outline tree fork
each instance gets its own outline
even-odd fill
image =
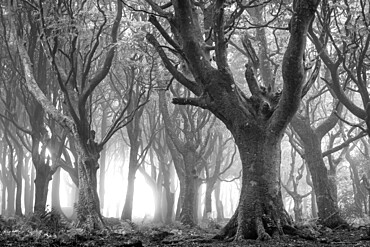
[[[223,45],[223,1],[217,0],[214,22],[214,26],[216,38],[216,57],[217,69],[212,66],[208,60],[204,59],[203,40],[194,10],[192,0],[179,0],[173,2],[180,37],[183,50],[188,59],[189,67],[195,81],[191,82],[184,79],[169,61],[164,52],[152,35],[147,35],[147,39],[155,48],[164,62],[165,66],[178,81],[199,96],[208,95],[211,104],[199,105],[199,99],[176,99],[174,103],[196,105],[208,109],[222,121],[231,132],[239,149],[243,170],[242,188],[238,208],[231,220],[221,231],[217,238],[238,240],[251,239],[257,239],[266,240],[272,238],[277,238],[284,233],[286,229],[292,229],[292,223],[283,206],[280,183],[281,139],[285,129],[299,107],[305,75],[303,60],[308,28],[312,22],[319,0],[294,0],[294,10],[290,25],[290,37],[283,61],[283,72],[284,88],[275,108],[270,114],[264,114],[263,100],[256,82],[246,77],[252,95],[249,99],[236,85],[233,78],[228,69],[228,65],[225,59],[226,49]]]

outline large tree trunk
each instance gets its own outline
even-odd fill
[[[180,220],[184,225],[188,225],[193,226],[196,224],[197,220],[195,213],[196,212],[195,205],[197,201],[197,194],[196,190],[198,189],[197,184],[197,173],[195,169],[196,163],[195,155],[191,152],[187,152],[184,156],[185,171],[184,184],[184,195],[181,206]]]
[[[99,150],[96,149],[96,143],[93,142],[94,137],[87,145],[84,145],[85,142],[76,138],[76,144],[78,156],[78,165],[79,187],[78,199],[77,208],[77,213],[78,227],[83,227],[89,230],[106,228],[100,211],[100,204],[97,189],[97,171],[99,167],[98,161],[99,157]]]
[[[197,97],[173,99],[173,103],[181,105],[193,105],[208,109],[222,121],[232,133],[239,150],[243,168],[242,186],[238,209],[219,235],[223,238],[229,237],[237,240],[250,238],[267,239],[283,234],[283,227],[291,224],[290,219],[283,207],[280,188],[280,142],[287,125],[299,107],[305,75],[303,60],[308,28],[312,22],[319,0],[302,0],[294,1],[294,9],[289,28],[291,36],[284,56],[282,70],[284,86],[281,96],[278,92],[269,94],[262,92],[250,66],[246,66],[246,80],[252,96],[248,98],[236,84],[227,61],[227,46],[224,22],[224,1],[214,1],[213,29],[215,45],[215,60],[217,68],[213,67],[209,60],[205,58],[206,51],[197,12],[193,1],[189,0],[172,1],[175,12],[175,19],[170,21],[175,33],[181,40],[181,46],[169,39],[170,35],[164,35],[167,41],[180,50],[181,55],[185,58],[193,77],[189,79],[179,72],[170,61],[162,47],[153,35],[148,34],[147,39],[156,48],[166,67],[178,81],[192,91]],[[153,23],[162,34],[165,32],[153,15],[149,20]],[[147,2],[152,5],[151,1]]]
[[[321,142],[314,142],[309,147],[305,148],[305,158],[308,166],[310,170],[311,175],[317,202],[318,212],[318,216],[321,222],[325,225],[329,227],[336,227],[346,223],[341,217],[340,217],[336,199],[335,191],[332,191],[332,187],[330,184],[327,173],[328,173],[327,169],[323,160],[321,150],[320,151]]]
[[[76,50],[77,48],[76,44],[80,44],[80,35],[76,32],[71,45],[72,49],[63,51],[64,48],[62,40],[55,36],[54,49],[62,51],[65,56],[65,61],[69,61],[71,66],[59,65],[60,60],[53,56],[48,57],[54,72],[53,77],[57,78],[61,91],[64,95],[65,110],[70,114],[62,114],[49,99],[41,89],[33,72],[33,62],[30,58],[31,56],[24,45],[22,31],[23,27],[19,20],[19,16],[13,5],[9,5],[9,9],[10,16],[15,24],[14,35],[16,39],[19,55],[22,60],[26,84],[25,85],[35,98],[40,105],[40,112],[44,111],[64,128],[76,139],[78,158],[79,198],[77,209],[78,226],[86,227],[88,230],[105,227],[101,215],[98,195],[97,190],[97,174],[99,154],[103,146],[110,137],[109,135],[99,144],[94,142],[95,133],[91,129],[91,104],[87,104],[88,100],[92,98],[92,93],[107,75],[111,67],[115,52],[116,45],[111,45],[106,54],[104,61],[100,60],[101,63],[95,64],[94,59],[95,53],[100,44],[98,36],[102,33],[97,32],[97,36],[89,50],[90,57],[82,61],[78,58]],[[122,17],[122,5],[121,1],[116,1],[116,13],[112,26],[109,44],[113,44],[117,43],[117,38],[120,21]],[[39,24],[32,22],[40,20],[32,18],[29,21],[37,36],[38,31],[43,32],[42,28]],[[40,5],[38,15],[41,20],[44,18],[43,14],[48,14],[46,5]],[[40,54],[46,53],[49,54],[50,50],[40,47]],[[48,37],[45,32],[40,42],[47,42]],[[33,138],[37,142],[42,141],[38,138],[43,137],[40,132],[35,134],[40,136]],[[39,147],[39,143],[33,147],[33,153],[38,152]],[[76,8],[84,8],[83,2],[80,6],[70,5],[71,9]],[[41,178],[36,176],[36,184],[41,183]],[[39,65],[39,71],[46,73],[46,70]],[[75,69],[78,67],[84,68],[81,70]],[[32,125],[34,133],[36,126]],[[119,129],[112,129],[113,133]],[[76,17],[72,15],[71,20]],[[64,76],[68,74],[74,76]],[[42,122],[39,126],[44,126]],[[44,157],[39,160],[43,161]],[[44,119],[34,118],[40,120]]]
[[[336,197],[337,199],[336,190],[335,171],[333,168],[331,177],[329,180],[328,170],[325,165],[321,149],[321,140],[337,123],[338,119],[333,112],[327,119],[314,129],[311,127],[307,117],[297,114],[293,119],[291,123],[293,128],[299,136],[304,149],[304,157],[307,163],[308,169],[312,179],[312,184],[317,198],[318,216],[323,225],[334,228],[347,223],[340,217]]]
[[[50,166],[42,161],[37,161],[41,163],[37,164],[36,164],[34,160],[34,164],[36,168],[36,177],[34,182],[35,184],[35,197],[34,212],[42,213],[45,212],[46,208],[46,204],[48,192],[48,188],[50,180],[51,180],[50,171]]]
[[[236,130],[236,142],[239,149],[242,162],[243,171],[242,186],[239,205],[234,215],[221,232],[222,237],[235,237],[235,239],[268,239],[272,236],[277,236],[283,233],[283,227],[287,225],[291,225],[290,219],[283,207],[280,184],[280,163],[281,159],[280,148],[280,137],[273,137],[261,126],[251,126],[244,129]]]

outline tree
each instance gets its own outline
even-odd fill
[[[147,81],[144,75],[146,68],[138,68],[134,65],[131,65],[124,69],[124,72],[131,88],[130,91],[130,102],[128,105],[128,109],[132,112],[136,112],[132,120],[127,126],[127,133],[130,145],[129,163],[127,192],[126,194],[125,203],[122,212],[121,219],[126,220],[132,220],[133,200],[134,195],[135,177],[137,170],[142,164],[144,160],[151,142],[146,143],[144,148],[142,137],[142,128],[141,123],[144,111],[143,107],[136,111],[135,108],[139,105],[143,105],[147,103],[149,99],[149,93],[151,89],[149,89],[146,95],[143,86],[146,82],[151,85],[151,78]],[[143,62],[144,57],[133,55],[132,60],[138,59],[134,62]]]
[[[354,143],[351,147],[350,146],[345,154],[345,157],[348,162],[350,166],[349,168],[352,181],[352,186],[354,201],[355,209],[355,213],[361,217],[363,217],[363,213],[367,214],[368,212],[368,208],[366,194],[366,189],[363,185],[362,183],[365,178],[363,177],[361,182],[360,172],[361,166],[364,162],[361,160],[357,160],[360,158],[350,154],[355,149],[358,144]]]
[[[211,118],[211,114],[201,109],[190,106],[180,108],[176,107],[171,115],[168,107],[166,97],[166,93],[163,89],[158,91],[159,97],[159,105],[160,111],[163,117],[165,128],[170,144],[168,144],[172,150],[172,156],[176,170],[180,183],[180,193],[177,210],[181,223],[188,225],[193,225],[197,224],[198,218],[198,190],[201,182],[200,173],[203,169],[203,161],[208,159],[210,146],[208,143],[210,139],[210,133],[214,124],[214,120],[207,124]],[[189,95],[189,92],[181,87],[172,88],[172,94],[178,95],[182,90],[184,95]],[[177,129],[173,123],[178,119],[180,123]],[[179,160],[173,157],[177,155],[181,158]]]
[[[173,162],[176,159],[171,159],[171,156],[169,148],[167,144],[166,137],[165,129],[163,127],[164,123],[160,120],[160,126],[158,126],[159,132],[156,136],[151,147],[155,153],[158,161],[158,170],[157,187],[159,182],[163,188],[164,199],[165,203],[162,208],[163,209],[162,216],[164,218],[164,222],[167,224],[171,223],[173,219],[174,208],[175,198],[175,174]],[[153,113],[149,119],[151,129],[155,124],[154,115]],[[159,213],[156,212],[153,221],[156,221]]]
[[[19,9],[17,3],[9,6],[9,12],[15,25],[14,33],[18,50],[22,63],[26,80],[25,85],[42,107],[43,110],[69,132],[69,138],[74,139],[78,158],[79,201],[77,209],[78,225],[91,229],[105,227],[100,211],[97,189],[97,175],[99,154],[103,147],[116,131],[124,127],[132,118],[132,112],[125,117],[126,107],[118,114],[102,140],[98,144],[95,138],[95,132],[91,127],[92,111],[91,98],[94,91],[107,75],[112,64],[118,40],[119,27],[123,9],[122,2],[118,1],[109,5],[101,5],[99,1],[95,3],[91,1],[84,1],[77,4],[69,2],[42,2],[33,4],[21,5],[24,9]],[[31,18],[36,18],[38,31],[43,45],[43,52],[48,60],[60,89],[63,94],[64,103],[63,107],[64,113],[59,110],[52,104],[39,87],[32,70],[32,63],[24,45],[30,42],[24,34],[23,30],[25,26],[20,17],[24,12],[36,11],[37,15]],[[103,42],[101,36],[110,31],[106,43]],[[87,29],[82,25],[92,24],[93,29]],[[87,11],[94,15],[86,15]],[[108,15],[108,11],[112,11],[112,15]],[[51,15],[55,18],[45,18]],[[112,28],[107,28],[110,23]],[[104,49],[104,44],[109,47]]]
[[[229,222],[222,230],[218,237],[225,238],[232,238],[236,240],[253,238],[266,239],[277,237],[284,232],[283,228],[292,224],[283,207],[280,184],[280,143],[284,130],[298,108],[305,76],[303,61],[307,31],[312,22],[319,1],[294,1],[294,9],[290,24],[290,39],[284,55],[282,70],[284,85],[281,95],[271,92],[267,95],[263,95],[254,76],[252,68],[247,65],[245,75],[252,97],[247,97],[235,83],[228,64],[227,55],[227,30],[246,7],[254,7],[253,2],[237,2],[235,14],[226,19],[227,2],[220,0],[213,2],[212,35],[214,46],[216,67],[213,67],[206,55],[209,48],[205,44],[198,16],[198,11],[194,2],[189,0],[171,1],[174,14],[151,1],[147,2],[158,15],[165,18],[170,25],[174,36],[178,40],[173,40],[153,14],[149,20],[158,30],[174,52],[179,55],[191,72],[191,76],[186,76],[176,69],[161,45],[154,35],[147,33],[147,40],[153,45],[160,55],[165,66],[178,82],[182,84],[194,93],[196,97],[180,98],[174,98],[173,103],[181,105],[193,105],[209,110],[221,120],[231,132],[239,149],[243,170],[242,188],[238,208]]]
[[[297,174],[298,175],[294,176],[296,161],[296,156],[297,152],[292,147],[291,152],[291,158],[292,160],[290,164],[291,168],[289,174],[288,180],[287,180],[286,184],[282,183],[282,185],[286,191],[292,198],[294,202],[294,209],[293,207],[295,223],[299,223],[302,222],[303,218],[302,203],[303,199],[309,195],[312,194],[312,191],[302,195],[298,191],[298,186],[300,181],[303,176],[304,168],[305,168],[305,164],[303,161],[300,167],[299,166],[296,172]],[[290,183],[292,184],[292,189],[288,188]]]
[[[213,131],[214,131],[213,135],[212,135],[208,145],[213,148],[209,148],[208,152],[211,152],[215,150],[215,155],[211,156],[211,161],[204,165],[205,175],[205,181],[206,185],[204,211],[203,216],[203,220],[209,219],[212,212],[212,193],[215,189],[217,183],[219,183],[220,177],[223,174],[233,165],[236,152],[236,148],[234,148],[234,152],[231,152],[231,149],[227,145],[231,138],[224,135],[223,130],[216,127]],[[218,219],[223,219],[223,214],[218,209],[217,216]],[[216,211],[219,206],[220,201],[216,200]],[[223,163],[228,163],[223,166],[222,168]]]
[[[334,1],[325,0],[319,14],[321,22],[317,24],[316,28],[310,28],[309,33],[312,41],[316,48],[319,55],[329,72],[331,81],[326,80],[326,84],[331,88],[340,102],[355,116],[366,123],[366,131],[362,126],[363,123],[356,124],[346,123],[359,127],[370,136],[370,116],[369,90],[367,86],[367,80],[368,74],[367,72],[369,59],[368,54],[370,43],[370,35],[368,31],[369,16],[365,14],[369,6],[369,2],[357,1],[345,1],[343,5],[332,4]],[[337,11],[339,7],[342,11]],[[353,6],[359,6],[355,9]]]
[[[299,137],[303,148],[303,156],[311,173],[314,190],[317,197],[318,215],[323,225],[334,228],[345,223],[339,214],[336,198],[335,191],[331,190],[331,181],[329,180],[328,171],[325,165],[321,149],[321,142],[325,135],[333,128],[334,128],[338,121],[336,114],[336,102],[334,102],[334,109],[330,116],[329,116],[315,128],[310,127],[313,120],[308,112],[309,106],[306,107],[307,110],[302,114],[297,113],[290,124]],[[308,100],[309,103],[312,100]]]

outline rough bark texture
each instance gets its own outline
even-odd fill
[[[196,159],[191,151],[186,153],[184,157],[185,174],[184,179],[184,195],[182,204],[181,208],[180,219],[183,224],[192,226],[197,223],[197,218],[195,214],[195,207],[194,202],[198,200],[196,198],[197,194],[196,191],[197,187],[196,184],[197,174],[195,168],[196,163]]]
[[[238,208],[231,220],[221,233],[226,237],[230,237],[235,234],[235,239],[256,238],[263,240],[268,239],[272,236],[277,236],[283,233],[283,226],[290,225],[289,219],[284,209],[280,189],[280,143],[278,139],[270,137],[266,134],[262,125],[261,128],[249,128],[236,140],[241,156],[243,168],[243,174],[241,194]],[[248,142],[245,141],[247,136]],[[255,155],[247,155],[252,153]]]
[[[172,101],[176,104],[185,105],[189,104],[208,109],[223,121],[232,134],[239,149],[243,170],[242,187],[238,209],[219,235],[220,238],[247,239],[268,239],[283,234],[283,226],[292,224],[283,207],[280,189],[280,142],[284,130],[298,108],[304,79],[303,56],[308,28],[312,20],[319,1],[295,1],[294,12],[291,22],[290,29],[291,36],[285,53],[282,67],[283,71],[284,87],[280,100],[267,102],[259,89],[251,68],[247,66],[246,79],[252,96],[248,97],[236,86],[227,61],[227,46],[224,30],[224,1],[220,0],[216,1],[214,7],[213,27],[215,46],[215,60],[218,68],[216,70],[206,58],[202,34],[193,2],[189,0],[172,1],[175,12],[174,19],[169,18],[169,21],[178,32],[182,45],[180,53],[185,57],[191,73],[195,81],[190,80],[182,74],[173,66],[165,53],[153,35],[148,34],[147,39],[158,51],[166,67],[178,81],[188,88],[198,97],[194,98],[176,98]],[[178,49],[177,44],[167,36],[163,35],[164,30],[157,26],[156,27],[171,45]],[[148,1],[151,6],[161,12],[152,1]],[[161,13],[165,16],[172,16],[172,13]]]
[[[298,114],[293,119],[291,123],[294,129],[302,141],[305,152],[305,156],[304,157],[311,174],[313,187],[317,198],[318,216],[322,224],[329,227],[334,228],[347,223],[339,216],[339,211],[336,199],[338,197],[333,194],[337,192],[331,188],[334,187],[329,180],[328,172],[323,159],[321,148],[321,140],[326,133],[336,124],[336,119],[332,124],[329,118],[317,128],[315,130],[311,128],[308,121]]]
[[[101,229],[105,227],[100,210],[100,205],[97,188],[97,171],[99,167],[98,161],[99,155],[100,150],[97,150],[96,145],[92,137],[89,142],[76,138],[76,144],[78,155],[78,165],[79,187],[79,194],[77,206],[77,217],[78,223],[76,224],[80,227],[83,227],[90,230],[95,229]]]
[[[48,191],[48,186],[51,179],[51,176],[49,176],[50,172],[50,167],[46,166],[45,165],[45,169],[40,169],[36,170],[35,187],[35,197],[34,212],[36,212],[43,213],[46,209],[46,203]]]

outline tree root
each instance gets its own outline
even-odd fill
[[[325,219],[319,220],[319,223],[323,225],[332,229],[335,229],[343,227],[344,228],[348,228],[349,226],[349,224],[340,216],[338,211],[336,211],[336,212],[332,214],[326,218]]]
[[[257,240],[265,241],[266,240],[270,240],[272,237],[265,231],[265,227],[264,227],[262,218],[258,217],[257,216],[256,220],[257,236],[258,234]]]
[[[246,229],[247,225],[241,226],[238,225],[238,218],[237,220],[238,213],[236,212],[227,224],[221,229],[220,233],[213,237],[213,239],[227,241],[238,241],[236,242],[244,241],[248,239],[253,239],[263,241],[268,241],[272,239],[278,239],[284,235],[298,236],[299,237],[306,240],[316,240],[318,237],[306,229],[300,229],[296,227],[288,220],[283,224],[279,225],[280,221],[273,222],[268,216],[258,217],[254,218],[255,224],[248,226],[251,227],[255,227],[255,229]],[[244,234],[247,232],[249,235]]]

